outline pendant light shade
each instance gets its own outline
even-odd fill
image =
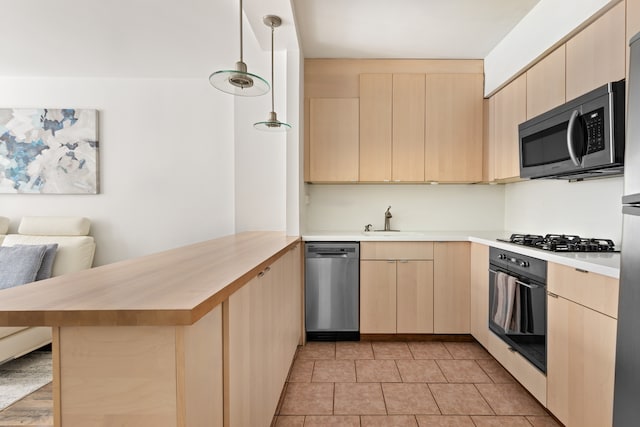
[[[240,10],[239,16],[240,26],[240,59],[235,65],[235,69],[231,70],[220,70],[213,73],[209,76],[210,83],[216,88],[226,93],[241,96],[259,96],[267,93],[270,88],[269,83],[258,75],[247,72],[247,67],[243,60],[243,15],[242,0],[239,0]]]
[[[273,90],[274,82],[274,30],[281,25],[281,20],[278,16],[272,15],[268,15],[263,18],[264,24],[271,28],[271,82],[272,86],[271,97],[271,110],[266,121],[254,123],[254,128],[264,131],[275,132],[284,132],[292,128],[289,124],[278,121],[274,106],[274,88]]]

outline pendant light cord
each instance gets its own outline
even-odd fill
[[[240,29],[240,62],[243,62],[243,13],[242,0],[239,1],[240,7],[239,19],[240,23],[239,27]]]
[[[271,112],[275,111],[274,104],[274,94],[275,90],[274,73],[274,27],[272,23],[271,26],[271,84],[272,88],[271,89],[272,107]]]

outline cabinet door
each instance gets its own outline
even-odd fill
[[[355,98],[316,98],[310,100],[310,137],[309,149],[310,167],[309,180],[316,182],[354,182],[358,180],[359,149],[359,101]]]
[[[391,180],[392,136],[392,74],[360,74],[360,147],[359,156],[360,160],[359,173],[359,180],[365,182],[382,182]]]
[[[527,109],[526,107],[527,119],[532,118],[564,103],[565,101],[565,45],[562,45],[537,63],[526,72],[526,82],[527,86],[526,95]]]
[[[433,261],[428,261],[397,261],[397,333],[433,333]]]
[[[434,333],[470,333],[470,247],[468,242],[436,242],[434,246]]]
[[[560,421],[569,426],[599,427],[612,425],[614,376],[615,372],[616,320],[563,298],[548,296],[547,374],[547,407]]]
[[[470,276],[470,332],[485,348],[489,348],[488,338],[489,328],[488,330],[489,282],[489,276],[488,272],[489,264],[489,247],[476,243],[471,243],[470,254],[470,263],[471,267]]]
[[[408,182],[423,182],[425,178],[424,154],[425,150],[425,74],[393,74],[393,157],[392,179],[397,182],[403,181]]]
[[[625,59],[627,43],[625,29],[625,2],[621,2],[601,17],[568,41],[566,45],[566,99],[571,100],[608,82],[619,80],[625,77]]]
[[[360,268],[360,332],[365,334],[380,333],[396,333],[396,261],[361,261]]]
[[[493,146],[491,151],[494,158],[494,179],[499,180],[510,180],[519,179],[519,144],[518,125],[526,120],[526,74],[523,74],[494,95],[495,101],[494,109],[495,113],[494,120],[494,138],[492,142]]]
[[[425,177],[427,181],[454,182],[474,182],[482,180],[483,150],[482,146],[483,130],[483,76],[479,74],[429,74],[426,78],[426,125],[425,148]]]

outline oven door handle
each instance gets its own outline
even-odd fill
[[[539,285],[525,283],[519,280],[516,280],[515,283],[528,288],[531,289],[537,289],[543,287]],[[498,273],[498,271],[494,270],[489,268],[488,271],[492,273]],[[511,276],[509,277],[513,277],[515,276]],[[503,273],[506,274],[508,273]]]
[[[574,110],[571,115],[570,119],[568,123],[567,134],[567,146],[570,157],[572,162],[575,166],[580,167],[581,165],[581,158],[576,151],[574,140],[574,131],[575,123],[578,118],[580,114],[580,111]]]

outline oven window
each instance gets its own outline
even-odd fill
[[[568,122],[564,122],[553,127],[526,137],[522,138],[522,167],[530,167],[556,163],[562,161],[571,159],[567,147],[567,126]]]
[[[504,272],[490,270],[489,293],[489,326],[491,330],[530,361],[543,372],[546,372],[546,290],[544,284],[533,283],[523,277],[516,277]]]

